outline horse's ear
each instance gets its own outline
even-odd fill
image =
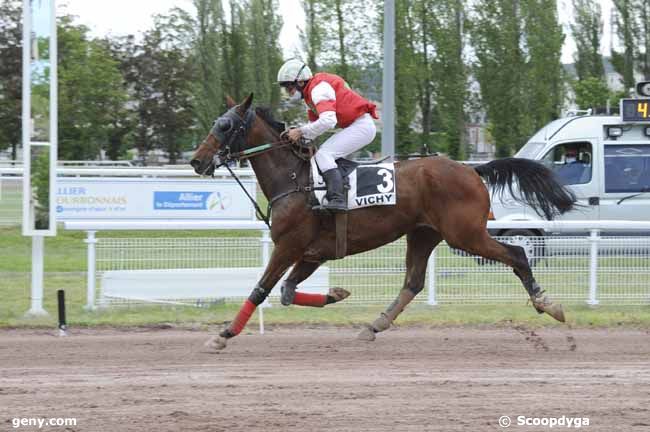
[[[227,95],[226,98],[226,103],[228,110],[236,105],[236,103],[232,97]]]
[[[242,114],[247,112],[251,106],[253,98],[253,93],[249,93],[251,94],[242,102],[241,106],[240,110],[241,109]]]

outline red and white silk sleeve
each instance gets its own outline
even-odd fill
[[[318,113],[318,118],[314,121],[300,128],[305,138],[310,139],[314,139],[326,131],[335,127],[337,123],[336,110],[336,95],[332,86],[326,82],[321,82],[312,89],[311,98],[315,106]]]

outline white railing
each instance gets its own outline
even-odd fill
[[[87,307],[95,307],[96,280],[98,275],[115,270],[180,269],[227,267],[265,267],[273,245],[263,222],[207,221],[178,222],[174,221],[146,221],[131,223],[127,221],[72,221],[64,223],[66,229],[87,231],[88,259]],[[561,229],[587,231],[583,237],[570,236],[534,237],[527,240],[533,243],[529,257],[537,281],[553,297],[568,303],[609,304],[650,304],[650,237],[599,237],[600,230],[650,230],[650,222],[592,221],[572,222],[489,222],[489,228],[542,228],[550,232]],[[432,305],[444,303],[505,303],[526,301],[525,291],[509,267],[454,251],[443,242],[430,257],[426,283],[427,293],[417,300]],[[354,293],[346,304],[388,303],[396,296],[404,281],[406,244],[404,238],[378,249],[327,263],[330,285],[344,287]],[[259,237],[235,238],[115,238],[97,239],[95,235],[98,230],[131,230],[243,229],[261,232]],[[248,289],[241,293],[241,298],[250,294]],[[220,284],[228,281],[215,281],[215,289]],[[499,239],[511,242],[512,238]]]
[[[131,167],[57,167],[57,176],[65,176],[84,177],[88,176],[97,177],[142,177],[146,178],[151,177],[199,177],[190,167],[185,168]],[[0,167],[0,176],[12,176],[22,178],[23,171],[22,167]],[[250,177],[255,175],[251,168],[233,168],[232,171],[242,177]],[[225,169],[217,169],[214,175],[219,178],[224,177],[229,177],[230,173]]]

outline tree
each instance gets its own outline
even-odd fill
[[[22,86],[22,2],[17,0],[0,0],[0,60],[0,108],[0,151],[11,147],[11,157],[14,161],[17,156],[17,148],[21,142]]]
[[[558,116],[562,100],[562,73],[560,59],[563,36],[558,23],[555,0],[480,0],[475,4],[472,37],[477,60],[474,68],[481,90],[481,98],[491,125],[491,131],[496,141],[497,156],[509,156],[524,144],[537,128]]]
[[[465,132],[465,104],[467,100],[467,68],[463,57],[464,43],[465,12],[463,2],[459,0],[437,0],[434,6],[432,34],[436,51],[436,57],[433,65],[436,93],[436,107],[440,121],[441,130],[446,136],[446,150],[449,156],[454,159],[463,159],[465,154],[463,140]],[[427,142],[428,130],[423,123],[423,134],[424,142]]]
[[[117,62],[104,42],[88,39],[88,27],[74,24],[71,16],[58,17],[58,47],[59,55],[58,74],[59,96],[58,100],[59,122],[59,154],[61,159],[94,159],[99,156],[100,150],[106,143],[115,126],[119,124],[128,98]]]
[[[482,102],[491,123],[491,130],[496,142],[496,153],[498,157],[510,156],[514,150],[523,143],[528,131],[524,129],[525,117],[530,114],[524,112],[524,107],[528,107],[524,92],[526,65],[524,51],[522,13],[519,1],[499,0],[479,0],[475,6],[472,28],[472,39],[477,58],[474,68],[476,77],[480,85]]]
[[[570,25],[571,30],[576,46],[576,51],[574,55],[575,64],[578,80],[582,80],[593,77],[597,78],[604,79],[604,71],[602,55],[600,53],[600,42],[602,38],[603,31],[602,10],[600,3],[594,0],[573,0],[574,16],[574,23]]]
[[[412,18],[413,8],[411,2],[395,2],[396,16],[395,84],[395,106],[396,114],[395,137],[396,141],[395,148],[397,153],[409,153],[417,148],[415,137],[412,127],[415,118],[415,114],[421,83],[417,80],[421,74],[415,48],[415,41],[414,28],[412,24]]]
[[[530,135],[549,122],[558,118],[564,97],[563,87],[564,81],[564,74],[561,59],[562,48],[565,37],[558,20],[556,2],[555,0],[528,0],[525,4],[526,8],[525,19],[525,41],[527,49],[527,72],[524,92],[528,100],[528,113],[526,127],[530,128],[525,133]],[[517,149],[525,143],[517,143]]]
[[[650,2],[643,0],[638,0],[636,6],[640,22],[640,29],[639,36],[640,40],[638,44],[639,46],[643,47],[643,51],[639,53],[639,60],[641,73],[643,74],[644,80],[650,80]]]
[[[317,72],[319,64],[317,59],[321,54],[325,32],[322,21],[323,14],[326,9],[325,5],[320,0],[301,0],[302,7],[305,14],[306,19],[304,31],[301,28],[300,35],[303,49],[306,54],[306,61],[311,70]]]
[[[608,97],[610,93],[606,83],[602,79],[595,77],[589,77],[582,80],[576,81],[573,85],[576,101],[575,99],[576,105],[582,109],[602,107],[606,105]]]
[[[167,16],[158,16],[155,20],[154,28],[146,32],[137,59],[137,66],[140,95],[140,130],[138,136],[138,147],[143,158],[151,147],[162,149],[167,155],[171,164],[175,163],[183,150],[191,144],[192,124],[193,126],[192,83],[195,76],[186,40],[179,36],[179,29],[183,21],[175,14]]]
[[[196,80],[193,85],[194,108],[200,128],[207,131],[214,120],[220,113],[225,104],[224,68],[226,49],[226,41],[224,13],[221,0],[193,0],[197,11],[196,17],[186,16],[188,34],[192,35],[192,52],[195,68]]]
[[[276,85],[277,73],[282,64],[282,55],[278,40],[282,25],[282,20],[274,13],[279,8],[276,0],[251,0],[250,8],[245,30],[250,41],[248,68],[252,76],[251,82],[252,86],[247,92],[254,92],[257,103],[266,105],[276,108],[280,99],[280,88]]]
[[[636,48],[635,36],[637,33],[636,15],[634,9],[634,0],[613,0],[617,13],[615,22],[617,27],[617,34],[623,44],[623,52],[618,52],[612,49],[612,62],[614,67],[623,77],[623,84],[626,91],[635,86],[634,71],[634,63]]]

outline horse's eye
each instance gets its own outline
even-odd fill
[[[217,120],[217,127],[220,131],[225,132],[229,131],[232,127],[232,123],[231,119],[225,118],[221,118]]]

